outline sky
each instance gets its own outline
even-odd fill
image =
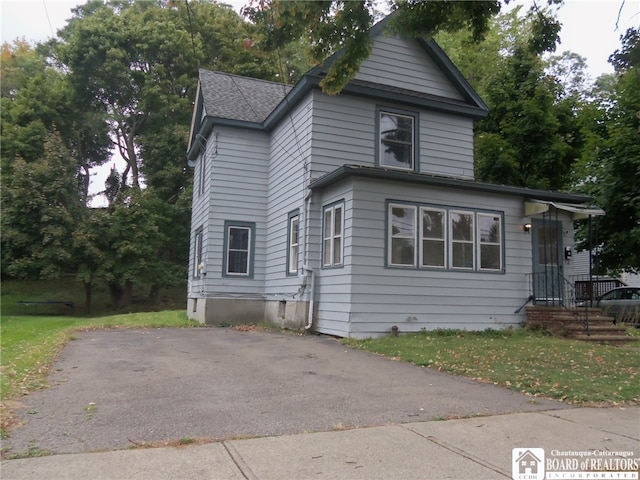
[[[611,73],[613,70],[606,60],[620,45],[620,36],[630,27],[640,26],[640,0],[565,0],[565,4],[559,11],[559,18],[562,24],[560,51],[570,50],[586,58],[590,74],[594,78],[603,73]],[[62,28],[72,15],[71,10],[74,6],[86,2],[74,0],[0,0],[1,32],[2,42],[10,42],[19,37],[23,37],[30,41],[41,41],[54,37],[58,29]],[[232,4],[237,10],[249,0],[225,0],[221,3]],[[526,0],[514,0],[513,5],[531,3]]]
[[[628,28],[640,26],[640,0],[565,0],[565,4],[559,10],[558,17],[563,26],[560,33],[561,41],[557,53],[569,50],[586,58],[589,74],[593,80],[603,73],[613,73],[613,68],[607,61],[608,57],[621,46],[620,38]],[[82,0],[0,0],[1,34],[2,42],[11,42],[17,38],[23,38],[34,43],[55,37],[57,30],[65,26],[68,19],[72,17],[71,9],[76,5],[86,3]],[[92,178],[92,186],[101,189],[108,174],[108,169],[103,169]],[[237,11],[249,0],[225,0],[219,3],[231,4]],[[526,9],[529,5],[531,0],[512,0],[512,5],[522,4]],[[546,0],[538,0],[542,4]]]

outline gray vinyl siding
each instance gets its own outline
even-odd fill
[[[529,235],[522,231],[522,198],[497,195],[477,194],[432,187],[422,187],[365,179],[350,180],[353,190],[353,209],[359,213],[351,225],[351,271],[352,275],[350,336],[363,338],[388,333],[394,324],[403,332],[440,328],[457,328],[478,330],[516,325],[525,318],[523,314],[515,316],[514,312],[528,297],[526,274],[531,271],[531,248]],[[484,210],[504,213],[505,273],[494,273],[425,269],[387,268],[385,254],[387,204],[389,200],[414,204],[429,204],[473,210]]]
[[[363,62],[358,73],[355,78],[357,79],[444,97],[462,100],[463,98],[435,63],[423,49],[415,39],[405,39],[381,35],[375,38],[371,56]]]
[[[376,107],[400,108],[398,105],[376,103],[370,100],[345,95],[329,96],[314,90],[313,95],[313,124],[312,131],[313,153],[312,176],[318,178],[345,164],[354,165],[373,166],[377,163],[375,156],[377,139],[375,135],[376,116]],[[420,172],[473,180],[473,122],[469,119],[439,112],[424,110],[412,110],[419,114],[419,131],[417,136],[419,143],[420,161]]]
[[[428,111],[422,111],[420,117],[420,173],[428,173],[466,179],[474,179],[473,142],[473,123],[470,119],[443,113]]]
[[[266,209],[269,143],[268,134],[256,131],[225,127],[216,127],[217,137],[217,150],[207,148],[208,172],[207,188],[205,194],[210,206],[200,214],[194,210],[195,220],[191,222],[197,229],[198,222],[204,223],[203,254],[207,268],[207,274],[203,284],[208,297],[260,297],[264,291],[266,240],[267,231],[266,218]],[[223,249],[225,234],[224,227],[225,221],[255,223],[255,248],[253,252],[253,278],[223,276]]]
[[[586,250],[585,251],[577,252],[574,251],[572,257],[572,261],[575,275],[585,275],[587,278],[590,272],[590,252]]]
[[[351,296],[353,260],[352,237],[353,233],[352,222],[354,222],[352,193],[348,188],[348,182],[342,182],[333,188],[324,190],[317,203],[318,208],[314,212],[318,222],[321,226],[325,206],[334,205],[338,202],[344,203],[343,258],[343,266],[322,268],[316,269],[316,294],[317,304],[315,325],[317,332],[344,337],[349,336],[350,328],[352,300]],[[320,227],[317,245],[322,245],[322,232]],[[318,252],[320,257],[322,252]]]
[[[190,296],[201,294],[204,288],[204,277],[195,278],[193,274],[195,265],[195,240],[196,232],[202,231],[202,249],[203,261],[206,261],[207,243],[208,233],[205,226],[210,210],[210,199],[207,194],[199,194],[199,186],[201,181],[201,177],[203,156],[201,154],[196,162],[194,170],[194,185],[192,198],[191,221],[191,233],[189,251],[188,290],[188,295]]]
[[[268,239],[266,245],[265,278],[266,282],[265,291],[266,299],[282,299],[291,298],[297,293],[302,281],[301,275],[305,252],[304,237],[306,219],[304,217],[305,210],[304,201],[306,193],[305,180],[305,163],[309,161],[311,140],[311,94],[294,108],[290,115],[286,116],[271,133],[270,148],[270,159],[268,171],[269,186],[266,215]],[[288,213],[296,209],[300,211],[299,225],[301,242],[298,262],[299,276],[287,275],[287,247]]]

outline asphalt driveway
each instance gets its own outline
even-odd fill
[[[50,388],[35,392],[23,398],[23,408],[17,412],[22,422],[2,444],[14,454],[40,450],[58,453],[84,452],[125,448],[136,445],[177,441],[181,439],[223,439],[278,435],[430,420],[439,418],[495,414],[568,408],[559,402],[531,397],[485,383],[480,383],[345,347],[331,337],[259,331],[242,332],[224,328],[174,328],[170,329],[92,331],[78,333],[54,365]]]

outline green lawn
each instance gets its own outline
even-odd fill
[[[445,330],[361,340],[344,340],[345,345],[382,354],[392,358],[502,386],[531,395],[548,397],[578,404],[605,404],[640,403],[640,342],[632,345],[610,346],[553,337],[535,331],[519,330],[471,332]]]

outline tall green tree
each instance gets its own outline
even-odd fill
[[[91,215],[94,227],[105,231],[96,239],[86,233],[77,236],[78,245],[85,242],[103,252],[101,265],[95,267],[88,258],[83,265],[83,280],[102,278],[110,284],[114,304],[126,305],[135,284],[151,286],[150,295],[155,297],[160,287],[185,282],[189,240],[189,211],[192,175],[186,164],[185,154],[199,67],[268,79],[278,79],[280,69],[272,57],[252,47],[255,29],[229,7],[213,2],[190,2],[163,0],[132,2],[96,0],[74,9],[74,16],[47,47],[51,58],[66,74],[76,97],[94,109],[103,112],[118,154],[127,162],[124,171],[112,171],[106,189],[110,206],[99,214]]]
[[[600,245],[599,266],[610,272],[624,271],[640,273],[640,29],[629,29],[621,39],[622,46],[608,58],[615,70],[614,74],[600,78],[593,94],[594,101],[584,120],[589,137],[589,148],[585,149],[578,172],[577,187],[595,197],[596,203],[605,210],[606,214],[596,220],[596,228],[591,230],[594,237],[590,239],[584,236],[584,245]]]
[[[74,261],[72,235],[75,227],[84,207],[79,198],[74,162],[58,134],[54,132],[48,135],[44,143],[42,158],[29,162],[19,157],[15,161],[15,166],[11,175],[3,177],[2,200],[3,210],[2,217],[2,252],[3,270],[13,277],[53,279],[68,273],[74,273],[75,266]]]
[[[381,13],[376,10],[376,2],[369,0],[358,2],[345,0],[307,1],[275,0],[262,0],[244,8],[244,12],[260,29],[260,43],[262,48],[269,51],[283,46],[302,37],[309,39],[308,55],[315,64],[322,63],[330,55],[342,49],[342,55],[330,65],[326,76],[320,84],[326,94],[337,94],[355,77],[363,60],[370,54],[372,45],[369,31],[374,22],[381,18]],[[482,39],[489,29],[490,21],[509,0],[459,1],[455,2],[408,0],[391,0],[387,4],[395,15],[390,27],[395,31],[408,35],[430,37],[440,32],[466,30],[470,32],[474,42]],[[550,18],[551,24],[542,25],[544,32],[552,32],[556,22]],[[562,0],[547,0],[546,4],[559,4]]]
[[[79,102],[64,73],[48,65],[45,53],[22,42],[14,42],[13,46],[4,43],[2,53],[3,60],[1,68],[3,85],[1,117],[2,162],[3,174],[8,177],[13,170],[13,162],[18,156],[29,163],[43,156],[45,139],[55,130],[76,163],[76,173],[79,183],[79,193],[85,203],[88,198],[90,172],[93,167],[103,164],[110,156],[110,143],[103,115]]]
[[[511,49],[501,56],[494,65],[494,73],[489,76],[485,88],[485,99],[490,109],[489,116],[476,124],[475,151],[476,179],[488,182],[556,190],[567,188],[570,182],[572,167],[579,157],[582,142],[576,112],[579,107],[580,96],[568,94],[564,84],[544,69],[549,65],[543,60],[543,53],[555,51],[560,25],[544,12],[534,12],[520,22],[520,31]]]

